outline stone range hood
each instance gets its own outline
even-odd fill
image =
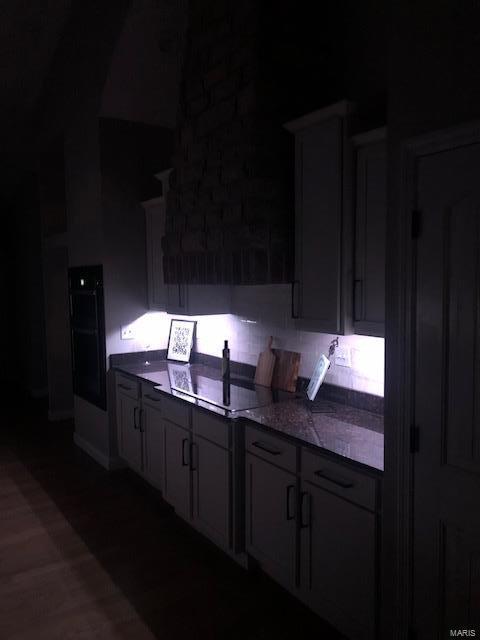
[[[291,138],[282,128],[281,115],[275,112],[274,94],[262,92],[263,80],[268,73],[260,44],[262,27],[259,3],[250,1],[239,3],[193,0],[190,4],[190,18],[180,95],[180,103],[170,188],[167,198],[166,233],[163,242],[165,279],[167,283],[214,284],[259,284],[288,282],[292,280],[293,246],[293,150]]]

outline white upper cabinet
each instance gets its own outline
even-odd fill
[[[329,333],[347,334],[352,332],[352,258],[353,254],[352,211],[352,152],[348,135],[349,117],[354,108],[351,102],[343,101],[286,124],[286,128],[295,135],[295,280],[292,295],[292,315],[297,318],[298,328]]]
[[[354,331],[358,334],[384,337],[385,305],[385,245],[387,198],[387,173],[386,128],[380,128],[354,137],[356,174],[355,205],[355,248],[354,287]]]
[[[168,290],[164,280],[162,241],[165,231],[166,209],[166,195],[169,189],[169,175],[172,169],[168,169],[159,173],[155,176],[162,184],[162,196],[141,202],[145,211],[146,251],[147,277],[148,304],[149,310],[166,310],[168,303]]]
[[[165,310],[167,307],[167,287],[164,282],[163,260],[163,256],[161,244],[165,229],[165,201],[164,197],[159,197],[142,203],[145,213],[147,276],[148,306],[150,310]]]

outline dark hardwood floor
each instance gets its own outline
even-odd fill
[[[260,573],[254,575],[243,570],[180,520],[159,496],[131,473],[125,471],[108,473],[72,444],[72,422],[48,424],[43,407],[10,396],[4,403],[4,418],[0,430],[0,640],[137,640],[203,638],[240,640],[309,638],[335,640],[341,638],[334,630]]]

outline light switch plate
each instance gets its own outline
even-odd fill
[[[134,329],[133,325],[126,325],[121,327],[121,339],[124,340],[129,340],[134,339],[135,335],[134,333]]]
[[[340,366],[345,367],[351,368],[352,365],[351,360],[351,348],[344,346],[338,346],[335,351],[335,364]]]

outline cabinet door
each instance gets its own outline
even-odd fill
[[[355,333],[367,335],[384,336],[385,300],[385,245],[386,223],[386,142],[378,142],[357,149],[357,173],[355,229],[355,277],[354,300],[354,323]]]
[[[142,472],[142,433],[140,429],[139,418],[139,401],[117,390],[117,424],[119,455],[126,461],[130,467],[136,471]]]
[[[163,491],[164,469],[164,453],[163,449],[164,445],[164,424],[161,416],[161,412],[145,404],[142,409],[141,417],[141,421],[144,437],[144,473],[149,482],[159,489]]]
[[[163,257],[161,241],[165,231],[165,203],[164,198],[158,198],[143,203],[146,217],[146,246],[147,268],[148,299],[149,309],[162,310],[166,309],[167,299],[167,295],[166,286],[164,282]]]
[[[177,514],[189,520],[191,516],[190,499],[190,435],[188,431],[170,422],[164,419],[163,423],[164,435],[164,499],[174,507]]]
[[[298,283],[298,308],[299,324],[308,328],[329,333],[344,333],[344,312],[343,289],[344,257],[343,244],[344,240],[343,201],[343,118],[333,117],[303,130],[296,135],[296,276]]]
[[[326,619],[349,637],[370,640],[375,637],[376,557],[376,518],[375,514],[305,482],[302,493],[301,542],[301,588],[305,601],[322,617]]]
[[[201,315],[230,313],[232,310],[232,290],[230,286],[220,285],[166,284],[167,292],[167,312],[182,315]]]
[[[188,314],[188,292],[186,284],[170,284],[166,285],[167,295],[167,312],[171,314],[176,314],[183,315]]]
[[[246,458],[246,548],[248,553],[260,562],[263,569],[288,589],[294,589],[296,581],[296,524],[295,517],[296,495],[296,476],[247,453]]]
[[[195,526],[217,544],[226,549],[230,548],[231,528],[230,518],[231,514],[230,506],[231,484],[231,455],[229,451],[200,437],[194,437],[192,448],[192,456],[191,465],[193,473],[193,516]]]

